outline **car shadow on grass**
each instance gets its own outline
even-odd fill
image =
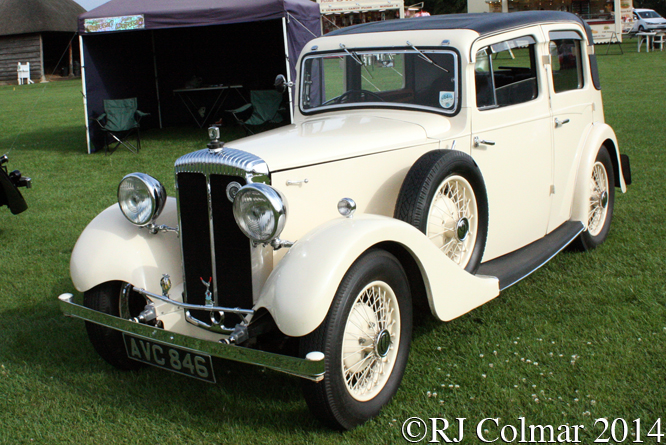
[[[301,394],[301,386],[298,378],[246,364],[216,359],[214,363],[217,383],[212,384],[148,366],[137,371],[122,371],[114,368],[97,355],[88,339],[84,321],[63,316],[58,306],[57,295],[73,289],[68,279],[53,287],[52,298],[40,304],[0,312],[0,330],[5,338],[0,360],[7,369],[22,369],[27,376],[20,385],[34,385],[36,390],[45,382],[56,391],[62,387],[62,398],[70,398],[85,407],[95,406],[106,411],[130,409],[134,415],[148,419],[160,418],[171,423],[184,423],[189,427],[215,435],[232,425],[241,429],[291,432],[296,431],[329,431],[310,414]],[[52,413],[58,417],[64,413]],[[81,302],[80,296],[74,301]]]

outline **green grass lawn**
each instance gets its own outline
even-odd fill
[[[0,87],[0,154],[9,151],[10,169],[19,169],[33,178],[34,188],[22,191],[30,208],[18,217],[0,207],[0,444],[60,443],[185,444],[405,443],[399,429],[409,417],[465,418],[465,443],[476,444],[475,425],[486,417],[500,418],[500,425],[518,425],[521,415],[532,425],[585,425],[580,440],[589,445],[604,430],[595,418],[624,419],[634,431],[634,419],[641,419],[641,439],[646,443],[657,443],[647,433],[657,419],[666,416],[666,273],[666,199],[661,195],[666,169],[664,109],[666,102],[666,52],[636,53],[634,40],[624,45],[625,55],[603,55],[605,48],[597,48],[607,121],[616,131],[622,152],[631,155],[634,183],[626,195],[616,194],[615,216],[608,241],[593,253],[581,254],[566,252],[492,302],[446,324],[421,315],[418,319],[406,374],[398,394],[377,419],[345,434],[329,431],[312,418],[301,396],[299,379],[237,363],[217,362],[218,385],[208,384],[155,369],[126,374],[110,367],[91,349],[83,322],[63,317],[56,303],[58,294],[72,291],[68,268],[70,252],[80,232],[97,213],[115,202],[117,183],[127,172],[142,171],[157,177],[174,194],[173,162],[178,156],[205,146],[206,131],[178,128],[143,132],[143,150],[137,156],[121,148],[111,156],[86,154],[80,81],[67,81],[33,85]],[[498,437],[493,426],[487,437]]]

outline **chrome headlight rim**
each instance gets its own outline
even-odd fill
[[[119,207],[121,211],[128,221],[135,225],[142,227],[152,224],[159,216],[163,210],[167,199],[166,189],[161,182],[151,176],[144,173],[135,172],[127,175],[120,181],[117,194]],[[134,215],[128,208],[129,201],[132,196],[132,191],[128,192],[126,187],[130,182],[134,182],[138,186],[143,188],[147,195],[143,202],[149,201],[149,211]]]
[[[261,183],[250,183],[240,188],[234,197],[233,206],[233,212],[234,218],[238,226],[245,235],[253,242],[259,244],[267,244],[278,238],[285,226],[287,214],[287,205],[285,197],[279,191],[268,185]],[[263,235],[257,232],[253,232],[245,219],[247,212],[243,214],[242,205],[244,196],[249,193],[258,193],[269,207],[270,213],[270,221],[272,221],[272,229]]]

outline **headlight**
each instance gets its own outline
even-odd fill
[[[118,189],[118,201],[122,212],[131,223],[141,226],[147,225],[159,216],[163,209],[166,201],[166,191],[163,185],[156,179],[148,175],[141,173],[133,173],[124,177],[120,183]]]
[[[253,241],[260,243],[267,243],[278,237],[284,228],[287,210],[285,200],[279,192],[267,185],[259,183],[253,183],[242,187],[235,196],[233,204],[233,212],[236,222],[245,235]]]

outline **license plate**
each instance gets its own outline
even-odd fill
[[[123,333],[124,342],[126,347],[127,355],[131,359],[184,375],[206,381],[212,383],[216,383],[213,369],[211,357],[207,355],[198,353],[190,350],[138,337]]]

